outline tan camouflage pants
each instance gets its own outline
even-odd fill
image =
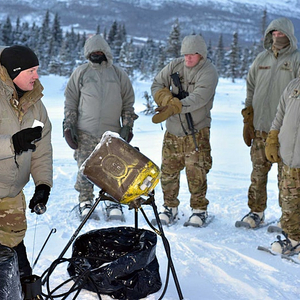
[[[1,198],[0,201],[0,243],[6,246],[13,247],[17,246],[20,242],[24,239],[27,228],[27,224],[25,212],[26,208],[25,196],[21,191],[16,197],[12,198]]]
[[[190,206],[195,209],[201,209],[206,210],[209,202],[206,198],[207,186],[207,174],[212,166],[212,162],[210,142],[210,132],[209,128],[205,128],[196,134],[196,140],[199,147],[199,151],[195,151],[195,146],[192,135],[182,137],[178,137],[167,132],[165,133],[162,150],[161,183],[164,199],[164,205],[171,207],[177,207],[180,202],[178,198],[180,182],[180,170],[181,172],[185,167],[189,190],[191,194],[190,201]]]
[[[101,140],[82,132],[78,133],[79,138],[78,145],[78,149],[76,149],[74,153],[74,157],[77,162],[78,169],[77,178],[75,185],[75,189],[79,192],[79,202],[90,200],[93,200],[94,196],[93,191],[94,193],[94,185],[80,172],[80,168],[82,164],[89,156],[95,148],[100,141]]]
[[[268,174],[273,164],[267,160],[265,154],[265,142],[267,137],[267,133],[263,132],[256,132],[256,136],[253,141],[251,148],[252,174],[251,172],[251,184],[248,191],[248,205],[252,212],[262,212],[266,209],[267,205],[267,188]],[[280,182],[281,178],[282,161],[278,165],[278,176],[277,174],[278,182],[278,187]],[[279,197],[279,204],[281,207],[281,197]]]
[[[283,230],[287,233],[289,238],[294,239],[292,240],[300,241],[300,168],[291,168],[283,164],[282,173],[281,195],[282,199],[282,210],[281,225]]]

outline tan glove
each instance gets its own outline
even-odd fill
[[[180,113],[182,110],[182,104],[178,98],[173,98],[169,103],[168,105],[164,106],[160,106],[154,110],[157,112],[152,118],[152,122],[156,124],[164,121],[171,116]]]
[[[243,132],[243,136],[245,144],[249,147],[251,146],[252,140],[253,140],[255,136],[253,122],[253,107],[251,106],[247,106],[249,107],[244,108],[241,112],[244,118],[243,122],[244,122]]]
[[[158,106],[166,106],[172,99],[174,97],[171,92],[166,86],[165,88],[161,89],[156,92],[154,96],[154,100]]]
[[[277,130],[271,130],[268,135],[267,140],[266,138],[265,153],[267,160],[273,163],[282,161],[278,154],[279,144],[278,137],[279,131]]]

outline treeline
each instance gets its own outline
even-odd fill
[[[30,24],[27,22],[23,22],[18,18],[13,26],[9,16],[6,21],[0,24],[0,41],[1,45],[6,46],[17,44],[25,45],[33,49],[39,58],[40,64],[40,75],[50,74],[54,74],[68,77],[76,67],[86,61],[83,55],[83,49],[85,41],[88,36],[86,32],[81,33],[75,32],[74,28],[63,32],[60,22],[60,17],[56,13],[51,19],[49,11],[47,11],[40,27],[36,23]],[[100,28],[99,24],[93,34],[101,34],[106,39],[112,50],[114,58],[114,62],[124,68],[132,79],[137,73],[144,79],[150,79],[167,64],[170,60],[180,56],[180,52],[181,42],[183,37],[181,33],[181,25],[177,18],[174,23],[166,40],[158,42],[150,39],[143,43],[135,41],[127,35],[125,25],[114,21],[108,31],[105,27],[101,33]],[[223,37],[221,33],[217,45],[212,45],[210,41],[206,41],[208,48],[208,55],[216,66],[221,77],[229,78],[233,81],[238,78],[245,78],[250,65],[263,46],[254,43],[250,48],[246,47],[243,48],[239,46],[238,33],[234,31],[231,44],[227,46],[223,44]],[[266,11],[264,11],[262,19],[262,27],[265,27]],[[263,33],[265,28],[261,28]],[[191,34],[196,34],[196,32],[191,32]]]

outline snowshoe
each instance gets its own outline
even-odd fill
[[[250,229],[259,228],[264,222],[264,212],[249,212],[248,214],[243,217],[241,221],[236,221],[235,226],[236,227],[244,227]]]
[[[123,210],[121,204],[110,201],[104,201],[104,209],[106,217],[106,221],[111,221],[115,220],[116,221],[120,221],[125,222],[125,218],[123,212]]]
[[[271,248],[272,251],[281,254],[300,253],[300,242],[292,239],[288,238],[288,236],[283,230],[282,233],[285,238],[286,239],[281,239],[281,237],[279,234],[277,237],[278,240],[272,243]]]
[[[76,205],[75,206],[72,210],[73,211],[74,209],[77,213],[77,217],[81,220],[79,221],[83,221],[83,220],[89,212],[93,204],[92,205],[92,201],[83,201]],[[94,212],[90,215],[90,219],[99,220],[101,219],[96,211],[92,211]]]
[[[192,214],[189,218],[184,224],[185,227],[189,226],[198,227],[203,227],[207,225],[208,215],[207,211],[203,210],[195,209],[192,210]]]
[[[176,207],[171,207],[163,206],[165,210],[159,213],[159,218],[162,225],[165,225],[170,226],[177,222],[178,218],[178,208]],[[155,219],[154,218],[151,222],[152,225],[156,226],[157,224],[157,220]]]

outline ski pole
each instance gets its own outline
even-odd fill
[[[54,228],[52,228],[49,234],[42,247],[32,267],[33,270],[43,250],[49,239],[53,232],[54,234],[56,231],[56,229]]]

